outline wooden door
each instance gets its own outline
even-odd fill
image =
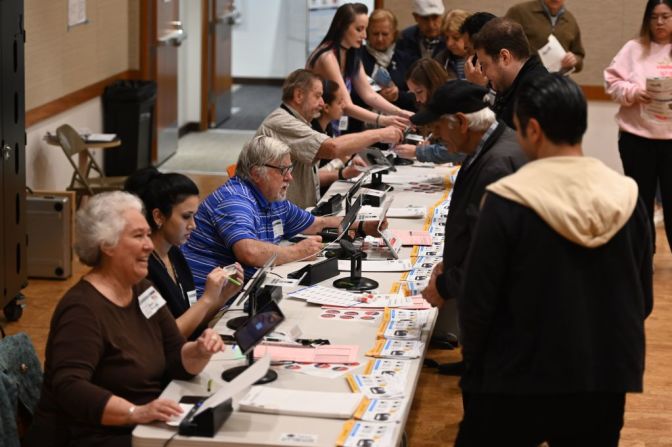
[[[204,0],[205,9],[203,16],[207,18],[207,26],[204,27],[203,52],[202,100],[201,127],[202,131],[208,127],[216,127],[231,116],[231,88],[233,83],[231,70],[232,48],[232,27],[238,13],[234,6],[234,0]]]
[[[157,96],[154,114],[155,130],[155,137],[152,151],[152,160],[154,164],[160,164],[176,152],[178,140],[178,48],[186,37],[179,19],[179,0],[152,0],[148,2],[141,2],[141,72],[144,78],[154,80],[157,84]]]

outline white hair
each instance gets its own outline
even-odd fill
[[[286,155],[290,154],[290,149],[288,145],[277,139],[270,137],[261,135],[255,137],[245,145],[240,154],[238,160],[236,167],[235,175],[243,179],[250,180],[252,173],[252,168],[257,167],[260,171],[261,175],[265,175],[266,169],[265,164],[275,163],[281,161]]]
[[[464,114],[468,124],[468,129],[474,131],[486,131],[496,120],[496,115],[490,108],[486,107],[478,111],[466,114]],[[444,115],[441,117],[447,119],[453,123],[457,123],[457,118],[452,114],[448,115]]]
[[[97,194],[90,198],[86,205],[79,210],[76,215],[76,240],[74,248],[82,263],[92,267],[99,265],[101,258],[101,246],[106,245],[112,247],[118,243],[121,234],[127,223],[123,215],[127,210],[135,210],[143,214],[143,204],[139,198],[127,192],[121,191],[114,191]]]

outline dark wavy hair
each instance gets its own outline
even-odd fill
[[[339,89],[339,85],[335,82],[327,79],[322,80],[323,86],[323,93],[322,97],[325,104],[330,104],[334,101],[336,93]]]
[[[428,99],[432,96],[435,91],[451,79],[450,75],[436,60],[429,58],[421,58],[413,63],[409,68],[406,77],[407,83],[409,80],[426,88]]]
[[[190,196],[199,195],[199,190],[195,183],[189,178],[184,175],[177,173],[161,173],[154,167],[150,166],[139,170],[130,175],[127,179],[124,185],[125,190],[139,197],[144,204],[145,210],[145,216],[148,223],[152,230],[156,230],[157,226],[153,218],[152,213],[153,209],[158,209],[167,218],[171,216],[173,208]]]
[[[318,46],[317,49],[310,58],[307,65],[312,68],[321,55],[326,52],[335,50],[340,48],[341,42],[345,33],[349,27],[355,20],[357,15],[364,14],[368,14],[368,10],[367,6],[361,3],[347,3],[340,6],[337,10],[333,18],[329,28],[325,36]],[[346,76],[356,76],[361,62],[361,48],[349,48],[346,52],[346,61],[345,72]],[[336,58],[338,59],[340,65],[340,58]]]
[[[565,144],[574,145],[580,143],[587,128],[587,105],[585,97],[580,87],[570,78],[557,73],[551,73],[538,76],[522,85],[515,102],[515,113],[520,126],[520,131],[524,136],[529,120],[533,118],[538,121],[543,132],[550,141],[556,144]]]

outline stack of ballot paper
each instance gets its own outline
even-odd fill
[[[394,424],[375,422],[356,421],[352,420],[345,423],[336,443],[337,447],[389,447],[394,445],[394,437],[396,430],[400,429],[398,424]]]
[[[362,402],[355,412],[354,417],[358,420],[372,422],[400,422],[405,406],[405,402],[400,399],[372,399],[364,398]]]
[[[374,360],[370,360],[367,364],[364,370],[364,374],[375,376],[392,376],[398,379],[403,383],[406,383],[410,371],[411,363],[405,360],[389,359],[378,359]]]
[[[420,341],[390,340],[381,339],[383,340],[377,340],[373,348],[365,354],[370,357],[381,358],[404,359],[414,359],[419,358],[424,350],[424,343]]]
[[[381,339],[396,340],[419,340],[425,323],[422,318],[418,318],[416,313],[411,314],[407,311],[386,308],[385,312],[377,333],[377,338]]]
[[[281,389],[264,386],[254,386],[239,403],[239,409],[243,411],[311,417],[342,419],[351,419],[363,400],[362,394]]]
[[[360,393],[371,399],[399,399],[404,397],[404,389],[403,384],[400,380],[393,376],[383,376],[363,375],[360,374],[356,375],[349,375],[345,377],[353,393]]]

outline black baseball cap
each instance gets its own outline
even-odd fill
[[[429,101],[421,110],[410,118],[411,122],[416,125],[425,125],[438,120],[440,116],[447,114],[455,114],[459,112],[466,114],[476,112],[489,106],[484,99],[488,93],[487,89],[478,85],[462,80],[451,80],[436,90]]]

